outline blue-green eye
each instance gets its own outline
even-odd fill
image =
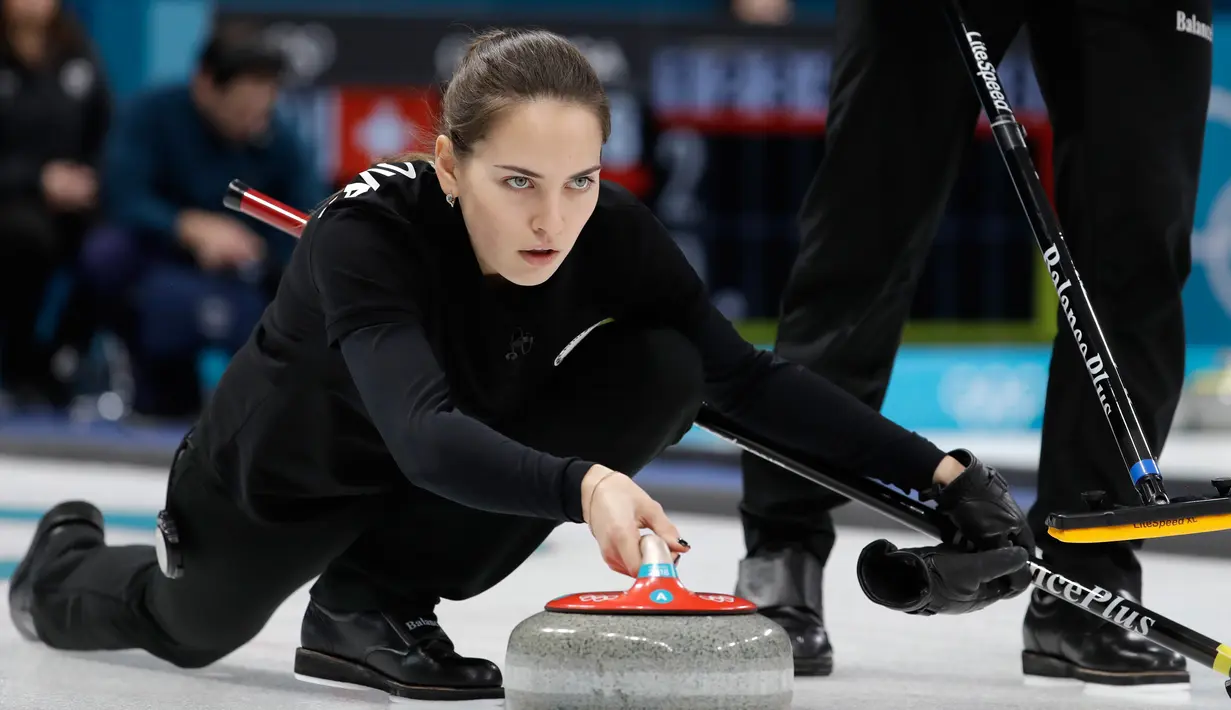
[[[581,177],[573,178],[571,186],[575,189],[579,190],[583,190],[589,187],[594,182],[593,179],[588,176],[583,176]]]
[[[529,187],[529,179],[522,176],[514,176],[506,180],[506,183],[512,188],[520,190]]]

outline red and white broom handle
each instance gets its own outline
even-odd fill
[[[308,214],[270,197],[248,186],[239,180],[231,180],[222,202],[226,208],[239,212],[278,229],[294,237],[299,237],[308,220]]]

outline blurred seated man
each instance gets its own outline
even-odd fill
[[[236,178],[292,204],[310,207],[325,196],[311,157],[289,124],[274,114],[285,57],[249,33],[221,31],[209,39],[190,84],[154,89],[140,96],[120,115],[108,145],[104,166],[104,192],[108,226],[91,235],[83,253],[83,269],[107,309],[109,325],[127,342],[134,376],[134,414],[177,419],[193,415],[201,405],[202,388],[197,364],[205,351],[231,356],[245,342],[271,296],[295,240],[223,209],[222,200],[229,180]]]
[[[36,333],[39,315],[48,299],[49,283],[57,269],[74,263],[84,235],[95,215],[98,185],[95,169],[109,121],[110,97],[91,42],[57,0],[0,0],[0,386],[16,404],[67,404],[68,388],[52,375],[51,360],[63,331]],[[82,309],[69,309],[74,316]]]

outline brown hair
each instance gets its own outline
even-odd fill
[[[474,38],[443,93],[438,131],[450,139],[459,158],[465,158],[487,134],[502,112],[517,104],[542,99],[552,99],[589,108],[594,111],[601,124],[603,143],[608,139],[611,129],[610,106],[604,88],[586,57],[564,37],[548,31],[529,29],[501,29],[485,31]],[[410,153],[396,160],[433,160],[432,154]]]
[[[60,3],[46,30],[48,43],[49,55],[57,55],[61,58],[76,55],[92,57],[94,53],[94,46],[76,16]],[[7,13],[0,11],[0,53],[12,53],[9,38],[10,27]],[[0,0],[0,6],[4,5]]]

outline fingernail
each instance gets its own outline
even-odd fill
[[[690,547],[689,543],[685,540],[682,538],[678,538],[678,543],[683,546],[686,547]]]

